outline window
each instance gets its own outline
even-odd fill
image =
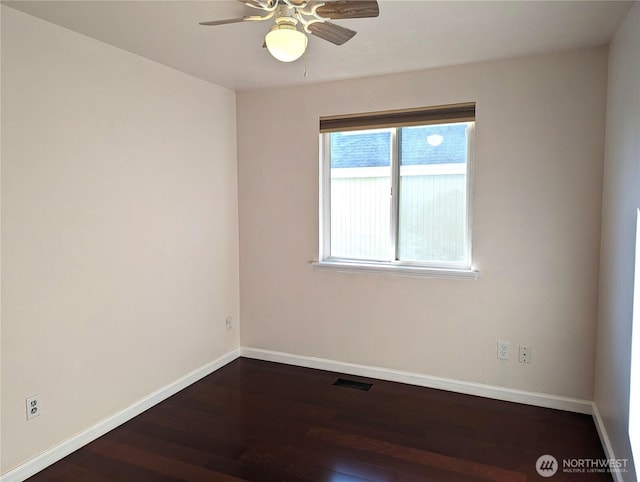
[[[634,285],[632,320],[631,351],[629,402],[628,430],[631,448],[635,463],[637,476],[640,478],[640,209],[637,210],[636,231],[635,262]]]
[[[471,150],[475,119],[475,103],[451,106],[324,118],[320,119],[321,157],[321,231],[319,267],[432,275],[475,278],[477,273],[472,270],[471,255],[469,193]]]

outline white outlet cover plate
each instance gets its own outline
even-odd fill
[[[26,410],[27,420],[30,420],[40,415],[42,407],[41,406],[40,395],[36,393],[36,395],[29,397],[25,400],[26,404]]]
[[[522,363],[531,363],[531,347],[527,346],[520,346],[519,349],[519,361]]]
[[[509,359],[510,345],[510,343],[505,341],[498,341],[497,344],[497,357],[498,359],[507,360]]]

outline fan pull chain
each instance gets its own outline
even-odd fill
[[[306,48],[303,55],[304,67],[303,75],[306,79],[308,75],[307,68],[307,50]]]

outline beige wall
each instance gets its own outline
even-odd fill
[[[606,47],[302,87],[238,93],[238,159],[240,223],[241,335],[243,346],[260,348],[591,400],[593,383],[607,60]],[[482,273],[478,281],[412,278],[386,275],[314,271],[309,263],[318,257],[318,116],[462,102],[477,101],[475,176],[473,194],[473,238],[474,264]],[[512,360],[505,362],[496,359],[496,340],[512,341]],[[532,364],[526,365],[517,362],[517,344],[532,345]]]
[[[599,313],[595,392],[595,401],[603,420],[615,454],[619,458],[631,458],[628,433],[629,385],[631,351],[636,220],[636,213],[640,204],[640,4],[636,2],[619,28],[611,44],[608,85],[606,129],[606,142],[602,218]],[[626,480],[636,480],[631,475]]]
[[[607,48],[593,49],[293,88],[238,93],[234,93],[2,6],[2,473],[240,345],[237,330],[224,331],[224,316],[242,317],[242,345],[591,400],[593,393],[607,60]],[[318,116],[460,102],[477,101],[476,155],[473,200],[473,249],[480,280],[468,281],[315,271],[309,265],[318,252]],[[612,321],[626,306],[613,289],[603,288],[596,399],[618,445],[622,421],[616,412],[624,401],[624,380],[609,375],[623,365],[615,346],[628,338],[628,326]],[[616,163],[626,157],[609,144],[604,214],[620,214],[619,203],[639,181]],[[638,81],[622,68],[637,37],[637,4],[618,36],[611,75],[623,84]],[[603,238],[603,283],[621,281],[617,251],[620,240],[616,220],[606,220]],[[632,117],[623,86],[609,90],[617,99],[609,112],[608,134],[629,140],[619,123]],[[42,395],[43,416],[26,423],[23,400],[36,392]],[[497,339],[512,341],[512,360],[496,360]],[[533,364],[517,363],[517,344],[533,347]],[[238,198],[240,205],[240,274],[238,270]],[[236,107],[239,193],[236,188]],[[626,186],[623,194],[615,193],[616,182]]]
[[[224,331],[225,315],[239,319],[235,105],[235,93],[2,6],[2,464],[2,473],[239,346],[238,330]],[[41,393],[43,415],[29,422],[25,421],[25,397]]]

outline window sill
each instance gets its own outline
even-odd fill
[[[416,266],[369,263],[354,263],[330,261],[312,262],[313,268],[319,270],[330,270],[343,272],[360,273],[368,273],[387,274],[404,276],[437,278],[452,279],[465,279],[476,280],[480,275],[479,271],[471,269],[454,269],[436,268]]]

